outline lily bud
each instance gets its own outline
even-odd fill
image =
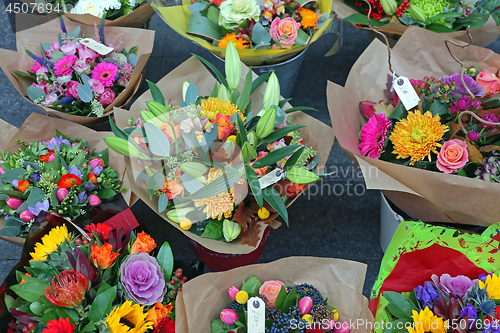
[[[6,205],[12,209],[16,210],[22,205],[24,201],[23,200],[19,198],[12,197],[6,200]]]
[[[185,162],[180,165],[181,170],[186,173],[190,175],[194,178],[199,180],[205,183],[205,179],[204,174],[208,173],[208,168],[206,165],[196,162]]]
[[[148,108],[154,116],[158,118],[162,122],[167,122],[169,117],[163,116],[168,113],[168,110],[165,105],[155,101],[147,101],[146,104]]]
[[[256,133],[259,138],[264,138],[266,137],[273,131],[276,118],[276,108],[272,108],[268,110],[267,110],[257,123],[256,129]]]
[[[230,96],[229,92],[225,86],[221,84],[218,90],[218,93],[217,97],[225,101],[230,101]]]
[[[134,158],[138,158],[141,156],[141,152],[131,143],[129,141],[122,138],[116,137],[106,137],[105,136],[104,141],[108,147],[120,154],[126,156],[132,157]]]
[[[20,218],[25,222],[29,222],[36,217],[32,214],[27,210],[20,212]]]
[[[229,297],[234,301],[236,298],[236,294],[241,290],[235,286],[231,286],[228,290]]]
[[[187,212],[188,213],[192,211],[192,208],[183,208],[179,209],[172,209],[166,213],[167,218],[176,223],[180,224],[181,220],[186,219]]]
[[[183,101],[185,100],[187,91],[190,84],[188,81],[184,81],[183,84],[182,89],[182,93]]]
[[[416,20],[424,23],[427,21],[427,17],[425,13],[422,8],[419,7],[414,5],[411,5],[409,9],[409,16]]]
[[[225,219],[223,223],[223,233],[224,237],[227,242],[230,242],[237,238],[241,232],[241,226],[237,223],[227,219]]]
[[[299,300],[297,307],[298,307],[300,312],[301,312],[301,316],[305,315],[310,313],[313,303],[312,299],[309,297],[307,296]]]
[[[380,2],[384,11],[387,15],[391,15],[391,16],[395,14],[398,7],[398,5],[396,1],[394,0],[380,0]]]
[[[255,149],[252,145],[250,145],[248,141],[246,142],[245,142],[242,148],[242,156],[244,161],[246,162],[254,160],[257,156],[257,153]]]
[[[239,320],[239,316],[238,315],[234,310],[229,309],[225,309],[220,313],[220,317],[223,323],[224,323],[227,325],[233,325]]]
[[[263,108],[264,110],[268,110],[272,105],[279,105],[280,97],[280,88],[279,81],[275,73],[273,72],[272,72],[268,80],[268,82],[264,93],[263,102]]]
[[[247,133],[247,141],[251,144],[249,145],[255,146],[257,143],[258,139],[256,133],[254,131],[250,131],[252,132]]]
[[[234,46],[232,42],[228,42],[226,49],[225,66],[225,72],[228,85],[230,90],[235,90],[238,86],[240,81],[241,75],[241,65],[239,56],[235,46]]]

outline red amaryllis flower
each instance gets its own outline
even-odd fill
[[[70,307],[78,305],[84,298],[88,285],[88,280],[86,276],[73,270],[67,270],[58,274],[58,276],[53,278],[45,292],[46,298],[53,304],[60,307]]]
[[[60,318],[57,320],[54,319],[47,322],[47,328],[46,328],[41,332],[44,333],[72,333],[74,332],[75,324],[70,324],[69,318],[63,319],[64,318]]]
[[[70,188],[79,186],[82,182],[80,178],[78,176],[71,174],[66,174],[68,175],[63,175],[60,181],[56,183],[59,188]]]
[[[161,320],[156,327],[153,333],[175,333],[175,322],[168,316],[167,316]]]
[[[109,233],[113,228],[107,225],[102,223],[98,223],[97,225],[94,225],[94,223],[90,223],[92,224],[85,226],[85,230],[92,234],[92,233],[96,233],[103,242],[107,242],[109,239]]]

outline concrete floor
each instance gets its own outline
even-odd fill
[[[377,276],[383,254],[380,245],[380,195],[378,191],[365,190],[363,178],[359,176],[352,162],[336,142],[328,159],[328,167],[336,167],[345,172],[340,177],[323,179],[320,185],[324,191],[323,195],[301,196],[289,210],[291,227],[282,227],[272,232],[261,261],[266,262],[289,256],[313,256],[349,259],[366,263],[368,267],[364,291],[367,296]],[[324,57],[335,41],[336,35],[326,35],[308,48],[292,94],[294,105],[306,105],[319,109],[318,113],[312,112],[311,115],[330,125],[325,92],[327,79],[343,85],[346,81],[350,68],[369,43],[367,33],[344,24],[343,48],[335,56]],[[146,79],[156,82],[189,57],[193,52],[207,58],[210,54],[202,48],[182,38],[167,26],[159,17],[154,16],[150,27],[156,31],[155,47],[146,69]],[[169,241],[173,249],[176,259],[195,260],[195,256],[186,237],[165,222],[140,201],[132,210],[150,230],[154,224],[161,224],[162,228],[158,230],[157,241]],[[40,112],[35,106],[23,100],[7,79],[2,71],[0,77],[0,117],[19,127],[31,112]],[[14,245],[0,241],[0,282],[4,279],[20,257],[21,249]],[[5,27],[0,36],[0,48],[15,49],[15,34]],[[2,2],[0,6],[0,23],[7,28],[8,19]],[[339,184],[345,189],[350,186],[358,185],[358,196],[347,190],[340,192],[341,187],[335,184]],[[500,42],[490,47],[500,53]],[[138,95],[147,89],[146,85],[142,85]],[[334,188],[340,189],[336,191],[327,191]]]

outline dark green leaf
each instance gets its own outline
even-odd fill
[[[268,72],[261,75],[252,82],[252,85],[250,93],[251,94],[260,86],[267,80],[271,73],[272,72]]]
[[[27,200],[29,206],[34,206],[37,204],[35,203],[41,202],[43,201],[46,194],[46,193],[41,190],[40,188],[35,187],[33,188],[32,188],[29,196]]]
[[[282,307],[282,311],[286,312],[290,311],[288,309],[293,306],[296,306],[297,304],[297,295],[295,287],[292,287],[286,298]]]
[[[240,116],[239,117],[237,113],[236,112],[237,116],[236,115],[239,130],[238,132],[240,139],[240,146],[243,146],[246,141],[247,143],[247,134],[246,129]]]
[[[97,322],[103,319],[106,314],[110,313],[112,306],[113,302],[115,299],[117,294],[116,293],[117,287],[108,288],[108,289],[96,296],[89,310],[88,315],[88,319],[92,321]]]
[[[208,224],[205,228],[205,229],[201,237],[213,239],[218,240],[216,239],[221,239],[223,236],[223,222],[222,220],[218,220],[212,219]]]
[[[159,264],[163,271],[165,278],[166,281],[169,281],[172,275],[174,264],[174,260],[172,251],[170,246],[168,242],[164,242],[159,251],[157,257],[158,264]]]
[[[206,17],[197,15],[191,15],[188,20],[186,31],[187,33],[199,36],[203,38],[214,40],[219,40],[223,37],[220,26],[212,21]]]
[[[207,66],[214,72],[220,82],[227,88],[228,88],[228,84],[225,78],[219,70],[213,65],[205,59],[202,57],[195,54],[191,54],[194,56],[204,63]]]
[[[281,197],[274,187],[270,185],[270,187],[265,188],[262,192],[264,200],[269,203],[284,220],[288,227],[288,213],[285,205]]]
[[[45,291],[48,287],[48,283],[33,277],[24,277],[25,283],[12,286],[9,288],[12,290],[19,296],[24,299],[30,302],[36,302],[40,300],[40,297],[44,296]]]
[[[111,198],[115,196],[117,192],[110,188],[104,188],[98,191],[98,195],[101,199],[106,200]]]
[[[260,168],[271,165],[290,155],[292,155],[297,149],[301,147],[302,146],[295,145],[291,145],[289,146],[283,147],[275,150],[263,157],[263,158],[256,161],[254,163],[252,166],[257,169]]]
[[[383,296],[389,303],[386,308],[397,318],[400,319],[406,319],[411,320],[412,310],[418,310],[413,303],[404,296],[396,292],[388,291],[383,292]]]
[[[294,166],[299,159],[303,152],[305,148],[305,146],[304,146],[298,150],[289,158],[285,164],[284,169],[285,173],[287,171]]]
[[[259,294],[259,290],[262,285],[262,284],[255,276],[251,276],[248,280],[244,282],[245,288],[243,289],[242,287],[242,290],[246,291],[249,295],[251,297],[253,297]]]
[[[2,176],[3,180],[10,183],[14,180],[19,179],[20,176],[26,173],[26,170],[22,168],[18,168],[5,172]]]
[[[252,86],[252,72],[253,71],[249,70],[246,76],[245,81],[244,88],[241,94],[238,99],[236,104],[239,110],[243,111],[247,105],[249,100],[250,95]]]
[[[263,200],[262,191],[260,185],[260,183],[255,171],[252,166],[247,166],[246,169],[247,180],[251,190],[254,196],[256,201],[260,207],[263,207]]]
[[[161,104],[166,106],[165,100],[163,95],[157,85],[152,82],[148,80],[145,81],[148,83],[148,84],[153,100]]]
[[[282,309],[283,306],[287,296],[287,292],[285,287],[283,286],[282,285],[279,293],[275,301],[275,308],[278,309]]]
[[[345,22],[351,23],[353,24],[368,25],[368,21],[366,15],[360,13],[356,13],[349,16],[343,19],[341,19]],[[370,22],[373,27],[380,27],[388,23],[389,22],[379,22],[381,21],[371,19]]]
[[[314,111],[318,112],[318,110],[314,108],[310,107],[302,106],[297,106],[299,107],[295,107],[285,110],[286,113],[289,113],[297,111]]]
[[[274,131],[260,142],[259,145],[276,141],[278,141],[289,133],[297,130],[306,126],[296,125],[290,125],[292,126],[287,126]]]
[[[441,116],[447,114],[448,114],[448,110],[447,106],[441,103],[437,100],[435,100],[432,105],[430,109],[430,111],[434,117],[436,115]],[[402,104],[401,102],[400,104]]]
[[[388,118],[391,119],[400,120],[407,117],[408,114],[407,111],[404,106],[403,103],[399,103],[395,108]]]

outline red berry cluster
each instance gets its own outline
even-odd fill
[[[370,13],[370,18],[377,20],[383,19],[382,18],[384,13],[382,5],[379,0],[368,0],[372,8],[371,15]],[[356,6],[361,7],[366,4],[365,2],[361,1],[356,1],[355,4]],[[367,12],[368,14],[369,8],[365,8],[365,12]]]
[[[22,330],[23,333],[28,333],[34,330],[36,326],[36,324],[32,321],[28,323]]]
[[[183,275],[183,270],[179,267],[175,272],[175,273],[172,277],[171,281],[169,282],[170,286],[169,289],[170,289],[167,295],[169,297],[174,299],[180,290],[181,292],[183,284],[187,282],[187,277]]]
[[[402,13],[406,13],[407,10],[406,9],[410,7],[410,4],[408,0],[404,0],[401,4],[397,9],[395,15],[398,17],[400,17],[404,14]]]

